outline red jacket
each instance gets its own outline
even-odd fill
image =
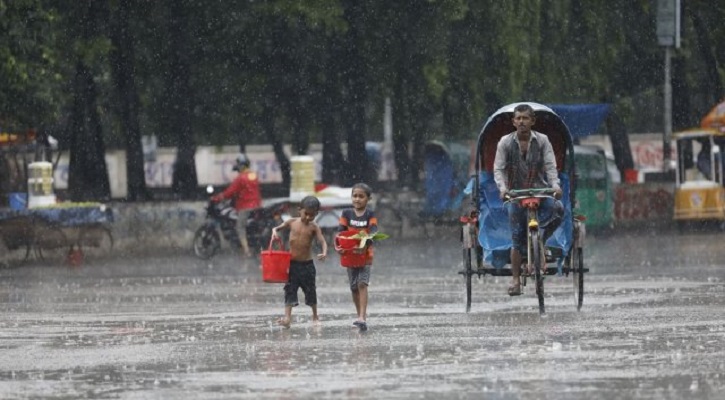
[[[256,173],[247,169],[240,172],[228,188],[217,196],[213,196],[215,201],[226,199],[235,198],[234,207],[237,210],[258,208],[262,206],[258,177]]]

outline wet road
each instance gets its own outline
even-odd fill
[[[580,313],[574,308],[572,282],[567,278],[547,277],[547,316],[539,317],[533,288],[517,299],[504,295],[509,278],[491,277],[474,281],[472,311],[465,314],[459,243],[449,239],[380,244],[370,289],[369,332],[362,334],[352,327],[354,312],[344,272],[334,258],[318,266],[318,291],[321,326],[312,325],[308,306],[294,309],[292,327],[284,330],[273,323],[283,313],[282,285],[262,283],[259,268],[252,263],[242,266],[229,255],[205,263],[184,255],[113,260],[76,269],[35,265],[0,270],[0,398],[219,399],[417,398],[562,399],[725,399],[725,234],[715,232],[686,234],[664,233],[657,235],[621,235],[593,238],[587,244],[584,307]]]

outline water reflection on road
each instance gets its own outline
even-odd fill
[[[616,235],[591,238],[584,259],[591,272],[586,275],[584,307],[580,313],[574,307],[570,278],[547,277],[547,316],[539,317],[532,288],[516,299],[505,295],[508,277],[487,277],[474,282],[472,311],[465,314],[463,280],[458,274],[461,256],[455,237],[380,244],[370,290],[369,332],[361,333],[351,325],[354,315],[344,270],[333,260],[318,265],[318,293],[322,325],[312,325],[308,307],[295,308],[292,328],[283,330],[273,322],[283,311],[281,285],[262,283],[256,263],[242,264],[229,254],[207,263],[182,255],[120,259],[76,269],[35,265],[0,270],[0,398],[290,398],[489,398],[600,399],[725,398],[725,299],[722,233]]]

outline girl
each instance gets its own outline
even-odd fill
[[[372,234],[377,232],[377,220],[372,211],[366,207],[371,198],[372,190],[366,183],[358,183],[352,186],[352,208],[343,210],[339,222],[340,226],[338,231],[363,231]],[[357,313],[357,319],[352,323],[362,331],[367,331],[366,314],[368,302],[368,288],[370,277],[373,258],[373,250],[371,241],[368,241],[368,245],[364,250],[368,256],[365,265],[357,268],[347,268],[350,288],[352,292],[352,297]],[[336,251],[341,252],[343,250],[336,245]]]

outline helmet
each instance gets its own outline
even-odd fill
[[[246,155],[242,153],[238,155],[235,161],[235,164],[233,168],[234,171],[239,171],[250,166],[250,162]]]

